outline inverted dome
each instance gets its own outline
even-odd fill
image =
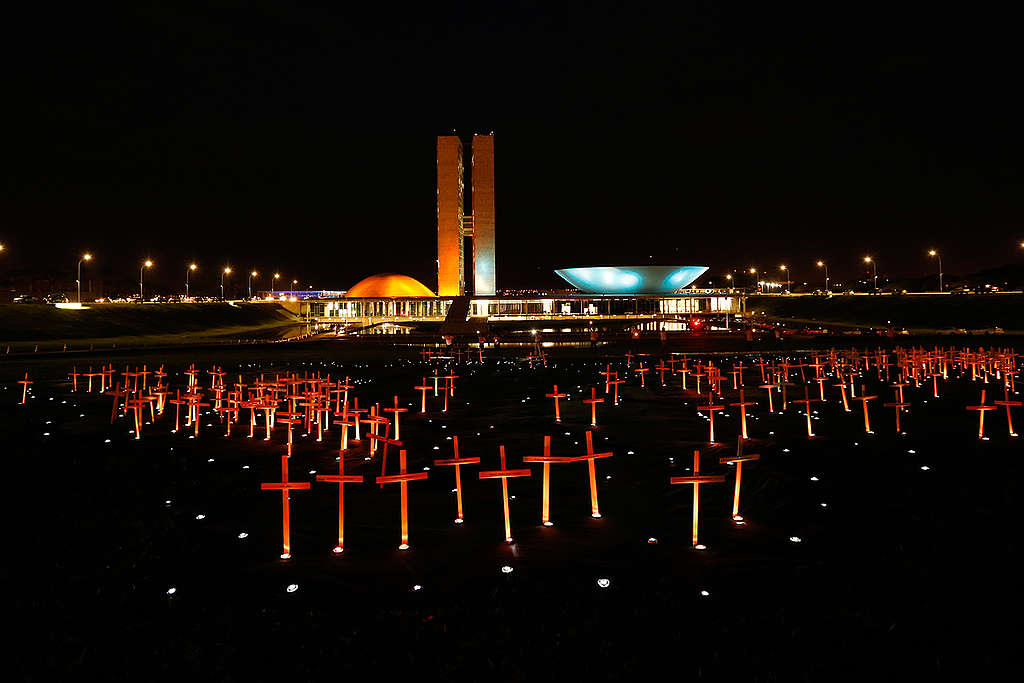
[[[709,267],[699,266],[599,266],[559,269],[554,272],[581,291],[593,294],[671,294],[688,286],[707,271]]]
[[[435,297],[434,293],[424,285],[415,279],[405,275],[393,273],[380,273],[366,278],[353,285],[345,294],[345,298],[390,298],[413,297]]]

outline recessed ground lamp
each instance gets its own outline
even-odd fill
[[[712,483],[724,483],[726,475],[699,475],[699,450],[694,450],[693,476],[670,477],[670,484],[691,484],[693,488],[692,534],[692,546],[699,551],[705,549],[705,545],[699,544],[698,537],[699,502],[699,489],[700,485]]]
[[[999,407],[995,405],[985,405],[985,395],[986,391],[983,389],[981,392],[981,396],[979,405],[966,407],[967,410],[976,410],[979,414],[979,422],[978,435],[979,439],[984,439],[984,413],[989,410],[994,410]],[[1006,409],[1009,410],[1009,405]]]
[[[510,527],[510,520],[508,502],[508,479],[515,477],[530,477],[532,474],[529,469],[506,469],[506,462],[504,445],[499,445],[500,463],[500,470],[484,471],[478,473],[479,479],[489,479],[500,478],[502,483],[502,493],[505,528],[505,542],[511,544],[513,540]]]
[[[338,475],[326,475],[320,474],[316,475],[316,481],[334,483],[338,485],[338,543],[332,551],[338,555],[344,551],[344,496],[345,484],[350,483],[363,483],[363,476],[359,475],[345,475],[344,470],[344,453],[338,458],[339,468]]]
[[[400,551],[409,549],[408,538],[408,482],[427,479],[428,472],[411,473],[407,471],[407,463],[406,450],[402,449],[399,451],[400,457],[400,472],[396,475],[378,476],[375,481],[380,484],[387,483],[399,483],[401,498],[401,538]]]
[[[479,464],[481,459],[477,456],[466,458],[460,458],[459,453],[458,436],[453,436],[454,457],[451,459],[438,459],[434,460],[434,466],[454,466],[456,480],[457,510],[457,517],[454,522],[457,524],[462,524],[464,520],[461,484],[461,476],[460,469],[462,465],[471,464]]]
[[[290,490],[297,490],[310,489],[310,482],[293,482],[288,480],[288,455],[281,455],[281,467],[282,473],[281,482],[261,483],[261,490],[280,490],[282,501],[282,514],[283,548],[281,559],[287,559],[291,558],[290,549],[290,518],[289,495]]]
[[[545,397],[552,398],[554,399],[555,415],[555,423],[561,423],[560,413],[559,398],[567,398],[567,394],[558,392],[557,383],[553,387],[553,393],[545,394]]]

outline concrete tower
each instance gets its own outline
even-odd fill
[[[472,202],[474,295],[496,295],[495,257],[495,211],[494,188],[494,135],[474,135],[472,145]]]
[[[460,296],[465,292],[463,230],[464,210],[463,154],[461,140],[456,136],[439,136],[437,140],[437,239],[438,271],[437,296]]]
[[[494,295],[496,291],[495,261],[494,147],[493,135],[474,135],[472,146],[472,196],[473,215],[465,215],[463,150],[461,140],[456,136],[439,136],[437,143],[437,198],[438,282],[437,295],[442,296],[460,296],[466,294],[464,241],[467,236],[473,238],[473,287],[475,295]]]

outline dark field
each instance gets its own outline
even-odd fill
[[[770,415],[756,366],[745,371],[751,438],[743,449],[762,458],[743,467],[742,527],[730,521],[733,476],[717,458],[734,453],[740,418],[735,407],[715,415],[717,446],[707,446],[708,423],[696,413],[697,397],[667,373],[665,389],[652,370],[644,390],[631,372],[619,406],[599,405],[594,448],[615,453],[596,462],[602,518],[592,520],[585,463],[552,464],[551,529],[540,526],[540,465],[521,465],[524,455],[540,455],[543,435],[552,435],[553,455],[582,455],[590,408],[582,403],[607,362],[624,371],[623,355],[565,349],[532,369],[511,351],[454,367],[459,378],[447,414],[429,393],[427,415],[418,415],[420,378],[445,365],[422,363],[414,350],[321,343],[112,357],[115,366],[167,363],[172,388],[185,384],[181,371],[192,361],[204,371],[218,363],[230,374],[323,373],[355,379],[360,406],[401,398],[403,439],[412,472],[452,455],[450,436],[459,435],[461,456],[481,456],[482,465],[462,468],[466,523],[456,527],[453,469],[431,466],[428,480],[409,483],[410,551],[399,552],[399,486],[371,484],[381,461],[366,462],[366,439],[346,457],[346,473],[366,475],[366,483],[346,486],[346,552],[336,557],[337,485],[321,483],[291,494],[292,560],[281,561],[281,494],[260,489],[260,482],[278,481],[286,431],[279,425],[270,442],[248,438],[248,410],[227,439],[216,415],[204,415],[198,440],[185,430],[173,435],[173,405],[135,441],[126,417],[110,425],[111,398],[70,392],[67,370],[108,359],[62,358],[0,364],[0,416],[13,505],[7,521],[15,536],[8,568],[16,626],[15,677],[33,680],[194,678],[220,680],[350,673],[440,675],[452,680],[549,678],[561,671],[578,678],[632,680],[645,672],[714,680],[823,680],[907,677],[927,679],[991,672],[1011,655],[1018,609],[1015,510],[1020,493],[1021,446],[1008,436],[1004,410],[986,414],[986,442],[977,439],[977,414],[963,407],[977,402],[980,386],[953,373],[934,400],[930,382],[906,390],[905,435],[895,434],[891,392],[869,372],[862,381],[881,398],[869,404],[874,434],[865,436],[859,402],[844,414],[836,390],[826,386],[827,404],[814,404],[816,438],[808,440],[799,406]],[[337,471],[338,427],[320,443],[299,429],[289,475],[299,482]],[[701,449],[701,474],[729,473],[725,483],[701,486],[701,539],[705,552],[690,548],[691,486],[670,486],[668,477],[688,474],[694,449]],[[476,471],[498,468],[498,444],[505,444],[510,468],[531,467],[533,476],[509,480],[514,546],[504,544],[500,481],[478,480]],[[556,426],[548,393],[554,383],[571,395]],[[24,407],[15,380],[28,369],[35,383]],[[715,356],[715,363],[728,370],[736,356]],[[986,401],[1002,397],[999,383],[991,383]],[[729,380],[726,402],[739,400]],[[388,473],[398,471],[393,449]]]

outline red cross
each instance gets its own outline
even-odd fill
[[[553,393],[545,394],[545,397],[553,398],[555,407],[555,422],[561,422],[560,416],[559,399],[567,397],[567,394],[561,393],[558,392],[557,383],[553,387]]]
[[[714,413],[719,410],[723,410],[725,406],[723,405],[715,405],[713,402],[712,394],[709,390],[709,404],[703,406],[699,405],[697,406],[698,410],[708,410],[710,417],[709,425],[710,427],[709,443],[715,443],[714,426]]]
[[[413,473],[409,473],[406,468],[407,464],[406,450],[400,449],[400,472],[396,475],[381,476],[376,478],[376,482],[380,484],[387,483],[399,483],[401,495],[401,538],[400,551],[409,549],[408,538],[408,482],[427,479],[428,475],[426,471]]]
[[[344,491],[346,483],[363,483],[363,476],[359,475],[345,475],[344,470],[344,452],[339,457],[339,473],[336,475],[324,475],[320,474],[316,475],[316,481],[335,483],[338,485],[338,542],[332,552],[339,554],[344,551]]]
[[[695,449],[694,453],[693,476],[688,476],[670,477],[670,484],[691,484],[693,488],[692,536],[692,544],[695,549],[704,550],[706,547],[698,542],[699,495],[699,488],[701,484],[718,483],[723,483],[725,480],[725,475],[699,475],[699,451]]]
[[[514,477],[530,477],[532,474],[529,469],[506,469],[506,462],[504,445],[499,445],[500,461],[500,469],[492,471],[483,471],[478,473],[479,479],[489,479],[500,478],[502,482],[502,492],[505,527],[505,542],[511,544],[513,540],[511,533],[508,500],[508,479]]]
[[[480,457],[460,458],[459,453],[458,440],[458,436],[453,436],[454,454],[454,458],[450,459],[438,459],[434,460],[434,466],[453,466],[455,471],[457,500],[457,517],[454,523],[459,524],[463,524],[463,509],[461,485],[461,475],[460,470],[462,465],[471,464],[480,464]]]
[[[732,511],[732,520],[742,523],[743,517],[738,514],[743,462],[757,460],[760,458],[759,454],[743,454],[742,451],[742,439],[737,442],[737,452],[735,456],[721,457],[720,464],[736,464],[734,492]]]
[[[284,454],[281,458],[282,477],[280,482],[270,483],[261,483],[261,490],[280,490],[282,498],[283,550],[280,559],[287,559],[291,558],[290,549],[290,519],[289,496],[290,490],[310,489],[310,482],[291,482],[288,478],[288,456]]]
[[[542,473],[542,524],[545,526],[552,526],[549,515],[550,483],[550,463],[565,463],[574,462],[576,458],[564,456],[551,456],[550,451],[550,446],[551,436],[544,436],[543,456],[527,456],[523,458],[524,463],[539,462],[543,464]]]
[[[757,401],[750,401],[748,402],[744,400],[744,389],[740,388],[739,391],[740,394],[738,402],[730,403],[729,406],[737,406],[740,408],[741,416],[741,435],[742,439],[748,439],[747,430],[746,414],[745,412],[746,406],[757,405]]]
[[[801,403],[805,405],[805,409],[807,432],[809,438],[814,436],[811,419],[810,403],[819,401],[819,399],[810,399],[808,387],[805,383],[804,387],[805,389],[805,398],[801,400],[794,400],[793,403]]]
[[[604,403],[604,398],[596,398],[596,387],[592,387],[592,394],[590,399],[584,399],[583,402],[591,405],[592,415],[591,426],[597,426],[596,417],[596,403]]]
[[[1009,388],[1008,384],[1004,382],[1004,400],[997,400],[993,402],[996,405],[1001,405],[1005,406],[1009,433],[1009,436],[1014,437],[1018,434],[1013,430],[1011,411],[1011,407],[1018,407],[1022,406],[1022,401],[1012,401],[1009,396]]]
[[[979,424],[978,435],[979,439],[984,438],[984,417],[985,411],[998,409],[996,405],[985,405],[985,392],[984,388],[981,392],[981,397],[980,404],[975,406],[967,406],[966,410],[977,410],[979,413]]]
[[[587,461],[589,478],[592,511],[591,515],[594,519],[602,517],[599,512],[596,475],[594,459],[610,457],[614,454],[610,452],[595,453],[593,449],[592,436],[592,431],[586,431],[586,454],[581,456],[574,457],[572,461]]]

